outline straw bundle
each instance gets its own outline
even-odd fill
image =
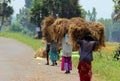
[[[43,22],[42,31],[42,35],[47,42],[51,42],[52,38],[52,33],[51,35],[52,31],[51,28],[52,30],[51,26],[54,22],[55,20],[53,16],[49,16],[45,18]]]
[[[88,26],[86,21],[83,19],[79,17],[74,18],[70,19],[69,26],[69,32],[68,30],[69,38],[69,43],[73,45],[73,49],[76,50],[79,48],[79,45],[76,44],[76,40],[79,39],[83,39],[85,34],[89,32],[86,31],[88,31],[87,26]]]
[[[101,46],[105,46],[105,28],[103,24],[99,23],[92,22],[88,22],[89,24],[89,29],[94,39],[95,40],[99,41],[100,45]]]
[[[68,24],[69,20],[64,18],[57,18],[59,19],[55,19],[57,20],[51,25],[53,29],[53,33],[52,38],[54,40],[58,40],[56,41],[61,42],[65,34],[66,32],[67,34],[68,28]]]
[[[45,48],[39,48],[35,53],[34,58],[40,57],[45,58],[46,58],[47,53]]]
[[[70,22],[69,27],[70,27],[69,30],[69,35],[70,39],[69,42],[73,45],[75,49],[78,49],[78,45],[76,44],[76,40],[79,39],[81,40],[85,38],[85,35],[90,34],[92,35],[93,39],[100,42],[99,45],[94,49],[97,50],[99,49],[103,46],[105,46],[105,34],[104,27],[101,23],[89,22],[86,21],[80,18],[75,18],[70,20],[73,22]],[[75,22],[72,21],[75,20]]]

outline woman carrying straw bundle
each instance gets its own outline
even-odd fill
[[[62,71],[66,70],[65,74],[69,74],[70,72],[71,69],[72,71],[72,47],[73,49],[72,45],[68,44],[68,34],[65,34],[65,36],[62,41],[62,50],[63,50],[62,54],[62,58],[61,69]]]
[[[78,65],[78,71],[80,79],[80,81],[92,81],[92,63],[91,62],[93,61],[93,57],[92,53],[95,48],[95,46],[99,45],[98,44],[98,41],[94,41],[92,36],[91,35],[87,35],[86,34],[85,39],[81,40],[77,39],[77,42],[80,46],[79,50],[80,56],[79,62]]]

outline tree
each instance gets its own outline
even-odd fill
[[[111,35],[112,33],[112,20],[110,19],[104,19],[102,18],[97,21],[102,23],[103,25],[104,23],[106,36],[106,41],[111,41],[112,39]]]
[[[86,18],[88,21],[92,21],[95,22],[96,20],[96,15],[97,13],[95,8],[93,6],[93,9],[91,13],[88,9],[87,15],[86,13]]]
[[[57,17],[64,18],[68,18],[77,17],[81,17],[84,15],[81,15],[81,11],[83,11],[83,10],[79,4],[78,6],[78,0],[34,0],[33,5],[31,9],[31,22],[37,25],[41,30],[41,23],[44,17],[49,16],[47,15],[51,15],[55,17],[56,19]]]
[[[27,8],[31,8],[33,1],[34,0],[25,0],[25,7]]]
[[[13,14],[14,10],[13,11],[13,7],[12,7],[7,4],[11,2],[11,0],[5,0],[7,1],[4,0],[2,4],[1,5],[1,14],[0,14],[2,17],[2,19],[0,29],[0,31],[4,23],[4,17],[8,18],[9,17]]]
[[[111,33],[112,36],[112,40],[115,42],[120,42],[120,35],[119,37],[120,33],[120,20],[117,20],[119,21],[115,21],[117,22],[113,24],[112,35]]]
[[[29,1],[27,0],[25,2],[25,7],[23,7],[23,8],[19,10],[19,14],[16,15],[17,19],[17,22],[21,23],[23,27],[23,31],[22,29],[23,32],[21,32],[30,36],[31,36],[30,33],[28,32],[32,32],[31,35],[32,33],[32,37],[35,33],[35,24],[34,26],[31,22],[30,24],[30,9],[32,5],[31,5],[33,0],[28,0],[31,2],[27,2]],[[30,7],[30,8],[29,9],[29,7]],[[28,33],[29,33],[29,34],[28,34]]]
[[[112,19],[113,23],[118,22],[116,21],[120,20],[120,0],[113,0],[114,4],[115,2],[114,9],[114,10],[111,15],[112,17]]]

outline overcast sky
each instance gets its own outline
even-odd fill
[[[11,4],[14,8],[14,15],[17,13],[19,13],[19,8],[20,10],[23,6],[24,8],[25,2],[24,0],[15,0],[11,2]]]
[[[87,12],[88,10],[92,11],[92,8],[95,7],[97,12],[97,19],[102,17],[105,18],[111,18],[111,12],[112,14],[114,4],[112,0],[80,0],[80,2],[79,2],[82,7],[83,5],[83,7]]]
[[[113,5],[115,4],[111,1],[113,0],[80,0],[79,4],[82,6],[83,6],[83,7],[87,12],[88,10],[92,11],[92,8],[95,7],[97,12],[97,19],[102,17],[105,18],[111,18],[111,14],[113,10]],[[23,7],[25,4],[24,0],[16,0],[12,1],[12,3],[13,4],[10,4],[14,6],[15,14],[18,13],[19,13],[19,9]]]

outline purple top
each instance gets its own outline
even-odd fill
[[[81,40],[77,40],[77,42],[80,46],[79,52],[80,54],[80,61],[83,62],[90,62],[94,59],[93,58],[92,52],[96,45],[98,45],[98,42],[96,41],[91,41]]]

